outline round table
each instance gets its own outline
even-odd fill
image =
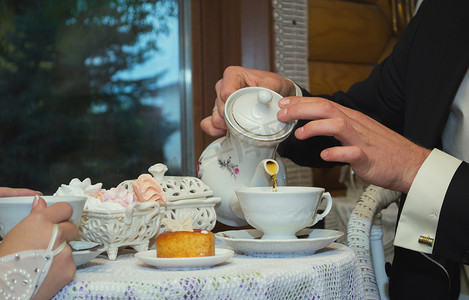
[[[79,267],[74,280],[59,292],[53,299],[363,299],[363,285],[361,273],[354,254],[351,249],[341,244],[334,243],[312,255],[280,258],[257,258],[235,253],[228,261],[210,268],[193,270],[176,271],[155,268],[144,264],[134,257],[133,253],[120,254],[116,261],[109,261],[106,256],[102,255]],[[225,244],[219,247],[228,248]]]

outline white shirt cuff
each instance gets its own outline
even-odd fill
[[[423,236],[434,240],[435,238],[440,212],[446,192],[454,174],[462,161],[435,148],[427,158],[419,170],[411,186],[402,210],[393,245],[420,252],[427,253],[432,253],[434,243],[420,243],[419,240]]]

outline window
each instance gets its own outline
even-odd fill
[[[39,190],[46,194],[52,193],[63,183],[67,183],[73,178],[84,179],[88,177],[94,182],[102,182],[105,188],[114,187],[123,180],[135,178],[155,163],[162,162],[169,166],[168,174],[178,175],[193,172],[192,142],[188,128],[192,127],[190,92],[190,55],[187,30],[189,1],[165,0],[73,0],[28,1],[4,0],[0,2],[0,186],[27,187]]]

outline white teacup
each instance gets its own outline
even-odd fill
[[[17,197],[0,197],[0,236],[5,236],[10,230],[30,213],[32,206],[34,196],[21,196]],[[72,207],[74,211],[70,220],[74,222],[77,228],[80,224],[83,209],[87,198],[83,196],[41,196],[46,202],[48,206],[58,202],[68,202]]]
[[[312,226],[325,217],[330,211],[332,204],[332,199],[329,193],[322,188],[316,187],[280,186],[275,193],[271,187],[248,187],[236,189],[235,191],[246,220],[253,227],[263,232],[263,239],[296,239],[296,232],[306,227]],[[327,202],[326,208],[321,214],[317,214],[318,206],[324,198]]]

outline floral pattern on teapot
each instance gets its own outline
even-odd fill
[[[240,171],[238,165],[233,163],[231,160],[231,156],[229,158],[225,160],[221,159],[218,159],[218,163],[219,167],[223,169],[223,168],[227,170],[230,174],[232,176],[236,179]],[[203,177],[203,168],[201,168],[202,162],[202,157],[198,161],[196,173],[197,178],[202,179]]]
[[[220,168],[224,168],[228,170],[233,177],[234,175],[235,179],[239,173],[239,170],[238,165],[235,164],[231,162],[231,157],[230,157],[226,160],[218,159],[218,162],[220,166]]]

